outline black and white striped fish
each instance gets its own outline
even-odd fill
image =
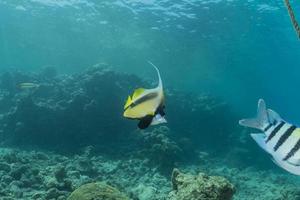
[[[275,163],[287,171],[291,173],[296,175],[300,175],[300,128],[285,121],[274,111],[270,109],[267,109],[264,100],[260,99],[258,102],[257,118],[239,120],[240,125],[247,127],[255,128],[260,130],[264,133],[252,133],[251,135],[253,139],[257,142],[257,144],[272,156]]]

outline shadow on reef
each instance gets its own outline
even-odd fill
[[[211,96],[190,94],[172,89],[166,89],[166,110],[169,130],[162,128],[152,127],[143,132],[136,131],[136,121],[131,121],[123,118],[123,105],[129,91],[139,87],[151,86],[151,84],[142,80],[135,76],[109,70],[107,66],[98,66],[90,68],[83,73],[71,75],[58,75],[53,68],[49,67],[37,73],[9,72],[1,74],[0,93],[0,135],[4,145],[13,144],[20,146],[25,145],[36,145],[41,148],[51,148],[63,150],[67,152],[76,151],[82,147],[91,145],[99,150],[115,154],[133,151],[137,148],[147,149],[148,155],[156,155],[156,160],[166,166],[172,166],[183,157],[188,160],[194,156],[193,152],[205,149],[205,151],[212,150],[225,153],[230,148],[234,141],[237,124],[237,118],[228,105],[220,100]],[[24,82],[33,82],[40,85],[36,89],[21,90],[17,85]]]

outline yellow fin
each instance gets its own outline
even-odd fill
[[[146,89],[142,88],[139,88],[135,90],[132,96],[132,99],[135,99],[139,97]]]
[[[128,98],[124,106],[124,110],[125,109],[128,107],[132,104],[132,100],[130,96],[128,96]]]

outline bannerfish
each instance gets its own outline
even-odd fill
[[[258,145],[268,153],[272,156],[274,162],[280,167],[291,173],[296,175],[300,175],[300,128],[283,120],[275,111],[266,108],[266,104],[262,98],[258,102],[257,117],[252,119],[243,119],[238,122],[242,126],[249,127],[261,130],[264,133],[252,133],[251,135]]]
[[[158,79],[159,79],[157,87],[152,89],[139,88],[135,90],[133,94],[129,96],[124,106],[124,111],[123,116],[126,118],[139,120],[138,127],[141,129],[145,129],[151,125],[155,125],[167,122],[164,116],[165,116],[164,107],[165,109],[164,97],[163,86],[159,70],[154,64],[149,61],[149,64],[153,66],[156,71],[158,75]]]
[[[39,87],[39,85],[35,83],[25,82],[26,83],[21,83],[17,86],[21,89],[27,90],[30,89],[34,89]]]

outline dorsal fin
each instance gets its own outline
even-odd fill
[[[144,93],[146,89],[144,88],[139,88],[135,90],[132,96],[132,100],[134,100],[138,98]]]
[[[269,119],[271,123],[283,121],[279,114],[274,111],[270,109],[269,108],[267,112],[268,112]]]
[[[132,104],[132,100],[130,96],[128,96],[128,98],[124,106],[124,110],[125,109],[128,107]]]
[[[148,63],[154,67],[157,72],[159,80],[158,87],[161,88],[163,87],[161,78],[159,70],[151,61],[148,61]]]

